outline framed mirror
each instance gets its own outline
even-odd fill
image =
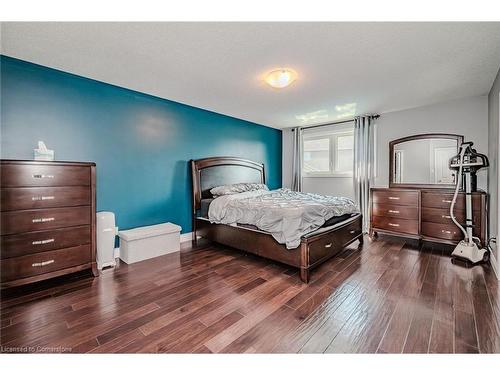
[[[449,160],[458,153],[459,147],[463,140],[463,136],[452,134],[421,134],[402,138],[391,141],[389,145],[390,174],[389,181],[389,187],[424,188],[454,188],[456,181],[456,172],[449,169]]]

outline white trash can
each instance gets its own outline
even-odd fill
[[[96,214],[97,228],[97,266],[99,270],[109,266],[115,266],[116,262],[114,256],[115,237],[117,233],[117,229],[115,226],[115,215],[111,212],[99,212]]]
[[[170,253],[175,252],[180,250],[180,235],[181,227],[175,224],[169,222],[160,224],[121,231],[118,234],[120,238],[120,259],[129,264],[156,257]]]

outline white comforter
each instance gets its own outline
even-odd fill
[[[208,213],[209,219],[212,223],[233,224],[251,224],[264,231],[268,232],[281,244],[285,244],[288,249],[296,248],[299,244],[302,236],[321,227],[325,222],[334,216],[340,216],[346,214],[359,213],[358,209],[351,199],[343,197],[337,197],[295,192],[288,189],[280,189],[272,191],[258,190],[236,194],[217,197],[211,202]]]

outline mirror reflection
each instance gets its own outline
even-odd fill
[[[394,145],[393,156],[393,180],[395,184],[444,184],[446,185],[455,184],[455,172],[449,169],[449,160],[457,154],[458,146],[457,139],[429,138],[427,139],[417,139],[399,143]]]

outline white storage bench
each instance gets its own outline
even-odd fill
[[[120,244],[120,259],[129,264],[156,257],[170,253],[175,252],[180,250],[180,235],[181,227],[170,222],[166,223],[120,231],[119,230]]]

